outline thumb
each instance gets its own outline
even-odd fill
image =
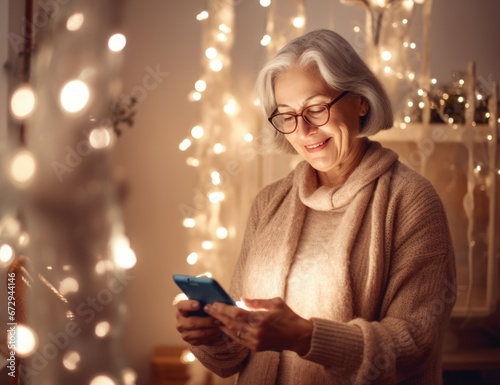
[[[242,298],[242,299],[247,307],[253,310],[270,310],[274,309],[279,306],[283,303],[282,299],[278,297],[274,297],[276,298],[266,299],[254,299]]]

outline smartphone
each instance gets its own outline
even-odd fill
[[[194,311],[189,315],[198,316],[209,316],[202,308],[207,304],[211,304],[215,302],[219,302],[231,305],[236,305],[236,303],[215,279],[206,277],[200,277],[176,274],[173,276],[173,280],[182,291],[186,294],[189,299],[199,301],[201,306],[199,310]]]

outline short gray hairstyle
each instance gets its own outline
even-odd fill
[[[256,81],[256,92],[266,117],[273,113],[277,106],[274,93],[275,80],[283,73],[292,68],[316,68],[330,88],[341,91],[349,91],[362,97],[368,102],[369,108],[367,115],[361,119],[359,137],[367,137],[375,134],[381,130],[393,127],[394,119],[390,100],[383,86],[372,71],[349,43],[336,32],[325,29],[315,30],[293,40],[284,46],[261,70]],[[273,147],[280,152],[289,153],[296,153],[284,135],[273,129],[274,133]]]

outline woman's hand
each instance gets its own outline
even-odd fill
[[[215,319],[211,317],[190,316],[189,313],[199,309],[200,305],[198,301],[188,300],[182,300],[176,304],[176,320],[177,318],[176,328],[180,334],[182,339],[188,343],[195,346],[200,345],[212,345],[222,338],[222,332],[220,328],[220,323]]]
[[[220,329],[234,340],[254,351],[272,350],[276,351],[289,350],[294,351],[303,356],[309,351],[313,327],[312,322],[299,316],[290,309],[280,297],[271,299],[245,299],[244,302],[249,311],[241,308],[220,303],[205,306],[205,311],[221,323]]]

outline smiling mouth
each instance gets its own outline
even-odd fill
[[[308,149],[315,149],[320,147],[326,143],[331,139],[329,138],[324,141],[319,143],[317,143],[313,145],[307,146],[308,145],[304,146]]]

